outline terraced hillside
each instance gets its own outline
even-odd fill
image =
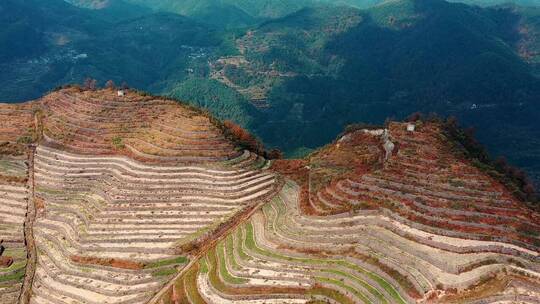
[[[29,103],[21,106],[0,104],[0,304],[17,303],[21,292],[26,270],[27,258],[27,249],[25,237],[26,216],[29,210],[30,191],[28,181],[28,158],[26,152],[25,143],[32,141],[34,135],[33,104]]]
[[[222,125],[200,111],[180,105],[177,102],[130,92],[120,98],[114,90],[87,91],[76,88],[67,88],[50,94],[32,103],[5,107],[6,116],[17,114],[14,119],[6,118],[2,123],[2,146],[15,151],[26,151],[31,155],[32,165],[28,173],[20,160],[2,159],[2,167],[8,173],[16,169],[17,177],[4,177],[10,183],[21,180],[22,186],[2,185],[0,189],[7,194],[0,203],[1,226],[8,249],[5,253],[13,257],[15,261],[7,268],[2,268],[2,282],[7,281],[5,291],[17,301],[25,271],[23,222],[25,222],[27,195],[31,196],[36,208],[36,219],[32,220],[34,244],[37,251],[37,264],[27,269],[31,293],[29,303],[145,303],[156,291],[189,262],[190,256],[225,231],[246,213],[275,194],[279,184],[274,173],[260,169],[266,166],[266,161],[255,154],[240,149],[225,137]],[[32,177],[32,189],[28,191],[25,182]],[[35,148],[25,148],[31,142]]]
[[[435,124],[422,125],[420,131],[408,132],[404,124],[394,123],[389,126],[390,139],[396,146],[394,154],[381,168],[368,170],[360,174],[358,172],[339,175],[326,185],[313,186],[320,177],[311,175],[310,199],[305,201],[306,212],[317,214],[331,214],[364,209],[385,210],[394,217],[419,225],[435,233],[452,236],[465,236],[476,239],[502,241],[533,250],[538,251],[540,244],[538,232],[540,228],[540,217],[515,198],[501,185],[474,166],[467,160],[456,156],[439,126]],[[321,164],[323,169],[328,164],[324,162],[337,151],[323,151],[311,159],[311,166],[316,167]]]
[[[13,303],[17,303],[23,282],[27,257],[25,241],[24,226],[28,207],[29,193],[27,185],[27,166],[25,156],[20,156],[16,157],[12,156],[2,155],[0,158],[0,237],[1,245],[5,248],[4,252],[0,248],[0,303],[4,304]]]
[[[153,303],[411,303],[419,302],[437,303],[536,303],[540,296],[540,272],[538,240],[538,215],[513,197],[500,185],[453,152],[437,124],[418,125],[414,132],[406,131],[406,124],[393,123],[388,127],[386,140],[391,140],[396,148],[386,161],[383,147],[385,130],[358,130],[347,134],[331,145],[325,147],[304,161],[277,161],[272,167],[292,178],[274,199],[201,257]]]
[[[0,106],[5,119],[0,122],[0,231],[5,247],[0,266],[0,303],[126,303],[454,303],[537,303],[540,296],[540,215],[515,197],[506,187],[473,164],[448,137],[439,123],[390,123],[386,129],[352,129],[331,144],[301,160],[268,160],[238,147],[225,126],[199,110],[165,99],[132,92],[120,97],[115,90],[84,90],[74,87],[56,91],[36,101],[18,106]]]
[[[220,161],[238,157],[242,152],[235,149],[233,145],[224,138],[220,130],[211,122],[209,117],[196,110],[176,106],[176,102],[128,92],[126,96],[118,97],[114,90],[86,91],[73,88],[52,93],[41,100],[44,114],[44,126],[43,135],[49,145],[61,147],[67,150],[90,155],[113,154],[126,155],[141,161],[162,163]]]

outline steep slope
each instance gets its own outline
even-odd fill
[[[266,161],[255,154],[237,148],[235,143],[227,139],[224,127],[202,112],[170,100],[129,92],[120,98],[114,90],[87,91],[72,87],[53,92],[34,102],[17,105],[1,105],[0,112],[7,116],[0,126],[1,145],[5,154],[25,152],[25,144],[32,143],[38,147],[27,151],[31,156],[30,168],[26,169],[23,159],[6,156],[1,157],[0,191],[5,195],[0,201],[0,229],[6,233],[1,236],[7,248],[4,254],[12,258],[13,262],[0,272],[1,303],[16,303],[25,271],[25,243],[30,242],[29,233],[34,233],[30,245],[37,249],[37,264],[29,263],[26,269],[27,292],[31,289],[30,303],[145,303],[156,291],[189,262],[189,255],[217,237],[244,214],[273,195],[279,186],[275,174],[261,169]],[[35,221],[26,210],[28,200],[37,209]],[[33,230],[23,232],[23,222],[30,220]],[[25,181],[30,178],[32,182],[27,188]]]
[[[27,256],[24,230],[25,218],[28,209],[29,191],[26,183],[28,170],[24,155],[18,156],[8,156],[0,154],[0,235],[1,245],[5,247],[4,252],[0,254],[0,302],[5,304],[12,303],[17,303],[20,294],[25,273],[26,260]]]
[[[103,83],[110,79],[120,83],[125,82],[142,89],[162,90],[170,82],[178,81],[190,74],[185,70],[191,68],[195,69],[204,63],[214,48],[220,45],[221,39],[214,29],[177,14],[157,13],[145,10],[112,7],[101,10],[91,10],[78,8],[60,0],[38,1],[34,0],[14,1],[8,0],[0,3],[0,11],[5,12],[0,17],[0,43],[0,69],[4,72],[0,76],[1,87],[0,94],[2,100],[19,101],[37,98],[56,87],[68,83],[81,83],[87,77],[92,77]]]
[[[25,145],[35,139],[34,124],[34,110],[35,104],[29,103],[24,105],[12,105],[0,104],[0,303],[11,304],[18,303],[26,273],[28,248],[26,236],[30,223],[26,217],[31,211],[31,185],[29,181],[28,152]]]
[[[407,124],[391,123],[388,129],[358,129],[347,133],[338,140],[302,161],[276,161],[271,167],[297,181],[289,180],[279,194],[213,248],[208,251],[152,303],[450,303],[535,302],[538,298],[540,280],[539,247],[540,216],[509,194],[505,187],[476,168],[455,149],[438,124],[418,124],[415,131],[407,131]],[[383,147],[390,140],[396,149],[386,158]]]
[[[279,19],[266,22],[237,40],[240,56],[219,58],[213,65],[211,76],[241,94],[260,110],[261,114],[253,123],[253,129],[268,145],[278,146],[293,155],[300,150],[313,149],[332,139],[346,125],[357,121],[381,123],[389,116],[404,117],[416,109],[426,113],[434,112],[443,115],[456,115],[468,125],[476,127],[479,136],[494,155],[506,154],[513,163],[528,169],[537,177],[538,134],[534,124],[539,119],[538,102],[540,83],[537,72],[538,34],[537,9],[511,6],[484,8],[442,1],[401,0],[388,2],[366,10],[333,7],[304,9]],[[511,152],[504,143],[515,137],[520,152]],[[505,125],[499,128],[493,125],[493,121],[499,121]]]
[[[16,303],[22,289],[30,303],[342,303],[480,303],[502,301],[535,302],[540,295],[540,215],[465,154],[440,122],[389,123],[387,129],[353,127],[333,142],[302,160],[276,160],[271,163],[248,151],[244,151],[230,138],[231,130],[202,111],[171,100],[130,91],[120,97],[115,89],[87,90],[68,86],[33,102],[16,105],[0,105],[0,113],[5,116],[0,127],[2,153],[0,183],[0,227],[7,250],[1,255],[0,284],[1,303]]]
[[[95,92],[79,92],[77,88],[53,93],[41,99],[44,114],[43,121],[44,126],[43,133],[45,140],[54,146],[58,146],[74,152],[96,155],[103,154],[115,154],[128,155],[135,159],[144,161],[167,162],[196,162],[228,160],[240,156],[243,151],[235,151],[234,146],[224,138],[219,129],[211,123],[210,118],[193,110],[181,109],[175,102],[140,96],[136,93],[130,93],[122,97],[115,97],[115,92],[111,90]]]

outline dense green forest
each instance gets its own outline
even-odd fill
[[[502,1],[462,1],[476,6],[439,0],[404,0],[382,1],[345,0],[341,1],[311,0],[218,0],[193,1],[105,0],[59,0],[5,0],[0,3],[0,100],[19,101],[35,98],[59,85],[82,82],[86,77],[92,77],[102,84],[109,79],[154,93],[170,95],[206,108],[221,118],[234,120],[252,131],[270,147],[279,147],[289,155],[301,155],[331,140],[347,125],[354,122],[381,123],[388,117],[401,118],[418,111],[458,116],[466,126],[474,126],[481,141],[487,145],[494,156],[502,154],[540,179],[540,131],[536,126],[540,116],[540,8],[527,0],[494,6]]]

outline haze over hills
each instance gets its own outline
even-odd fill
[[[520,9],[508,8],[484,9],[439,1],[396,1],[365,11],[343,8],[308,8],[279,19],[266,22],[237,41],[240,57],[217,60],[212,77],[241,93],[260,109],[263,122],[252,127],[268,144],[279,146],[290,152],[298,148],[319,146],[339,132],[344,125],[358,121],[377,123],[390,116],[405,117],[412,108],[420,111],[458,116],[467,123],[474,123],[481,138],[494,152],[509,155],[522,166],[535,167],[537,162],[532,160],[538,153],[538,133],[535,126],[538,115],[538,97],[540,93],[540,83],[538,77],[537,10],[528,10],[533,16],[520,15]],[[521,143],[519,155],[502,143],[512,140],[517,133],[531,135]],[[187,97],[180,88],[179,97]]]
[[[344,1],[340,5],[362,6],[363,10],[321,1],[203,1],[70,1],[85,8],[76,7],[60,0],[7,0],[0,3],[1,17],[1,43],[0,54],[0,100],[17,101],[32,99],[53,88],[68,83],[80,83],[87,77],[94,77],[103,83],[109,79],[151,92],[172,95],[208,109],[221,118],[234,120],[253,131],[269,146],[279,147],[291,155],[300,155],[333,139],[348,123],[363,122],[381,123],[388,117],[402,118],[413,112],[419,111],[458,116],[466,125],[474,125],[480,138],[494,155],[505,155],[515,164],[525,168],[538,179],[540,170],[539,151],[540,132],[536,126],[540,113],[538,107],[540,64],[540,8],[509,5],[483,8],[437,1],[405,0],[384,2]]]
[[[523,169],[540,182],[540,7],[531,2],[466,1],[475,5],[437,0],[364,0],[0,0],[0,102],[0,137],[0,304],[243,304],[472,303],[537,303],[540,298],[540,195]],[[510,160],[492,158],[481,143],[485,143],[492,155],[505,155]]]

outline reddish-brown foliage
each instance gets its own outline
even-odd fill
[[[1,174],[0,175],[0,181],[6,182],[9,183],[24,183],[27,181],[27,177],[13,176],[9,176]]]
[[[89,257],[73,255],[71,257],[72,262],[81,263],[79,264],[98,265],[112,267],[117,268],[137,270],[138,269],[142,269],[144,266],[144,264],[137,262],[119,259],[113,258],[105,258]]]
[[[264,153],[264,147],[262,143],[250,133],[244,129],[240,126],[229,120],[225,120],[223,124],[225,128],[225,133],[233,140],[238,144],[244,148],[255,153],[260,155]]]
[[[116,88],[116,86],[114,82],[115,81],[109,80],[108,80],[105,85],[105,86],[107,89],[111,89],[111,90]]]
[[[284,155],[282,151],[278,149],[272,149],[266,153],[266,157],[271,160],[283,159],[284,157]]]
[[[5,268],[6,268],[10,267],[13,263],[13,259],[12,257],[4,256],[0,256],[0,267]]]
[[[97,80],[90,78],[86,78],[83,85],[85,89],[90,90],[96,90],[97,88]]]
[[[289,160],[283,160],[274,160],[271,165],[270,169],[280,173],[294,180],[299,183],[303,183],[307,180],[307,176],[309,172],[308,165],[308,161],[299,159]]]

